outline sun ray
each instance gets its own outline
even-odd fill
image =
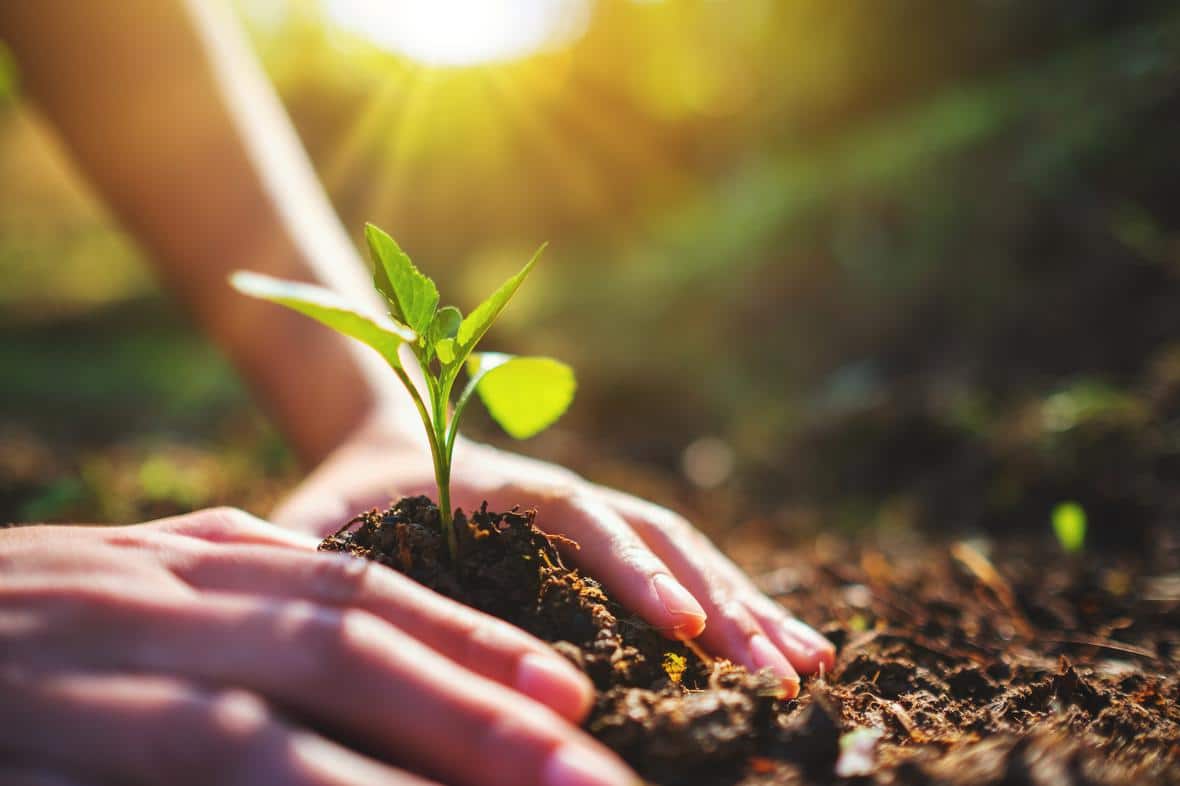
[[[354,169],[371,149],[382,128],[388,127],[391,117],[399,111],[400,99],[411,91],[415,72],[411,70],[405,79],[387,79],[371,98],[367,100],[361,112],[346,130],[333,153],[324,161],[322,177],[330,192],[343,185],[352,174]]]
[[[542,121],[543,114],[535,102],[535,94],[522,87],[520,80],[499,72],[491,74],[489,82],[508,110],[505,115],[525,141],[532,141],[537,147],[536,151],[547,159],[551,166],[541,171],[551,171],[558,174],[556,188],[546,189],[546,193],[558,194],[583,215],[597,215],[609,208],[609,194],[588,157],[580,151],[577,141],[562,137],[553,126]]]
[[[382,165],[380,177],[372,177],[368,207],[373,216],[392,216],[398,209],[399,202],[405,199],[413,181],[413,169],[415,162],[415,147],[420,144],[420,137],[429,131],[431,101],[437,80],[437,74],[429,68],[413,68],[403,102],[392,125],[393,135],[379,148],[378,155]]]

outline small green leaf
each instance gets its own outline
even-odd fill
[[[457,334],[457,341],[463,352],[470,352],[487,331],[515,293],[536,263],[547,245],[542,245],[524,267],[500,286],[495,292],[462,321]]]
[[[439,360],[445,365],[453,363],[455,359],[455,342],[454,338],[443,338],[435,343],[435,350]]]
[[[1053,530],[1063,549],[1068,553],[1076,553],[1081,551],[1084,545],[1087,526],[1087,517],[1084,509],[1079,503],[1071,501],[1058,504],[1053,510],[1051,517]]]
[[[379,352],[392,367],[401,368],[397,350],[402,343],[416,341],[419,337],[411,329],[385,316],[364,314],[356,310],[334,292],[321,287],[303,283],[282,280],[260,274],[239,270],[230,277],[231,285],[243,294],[281,304],[319,321],[343,334],[361,341]]]
[[[372,224],[366,224],[365,234],[374,261],[374,284],[390,304],[392,316],[406,324],[420,335],[426,336],[433,320],[439,300],[439,293],[433,281],[418,270],[407,255],[389,235]]]
[[[436,312],[431,323],[427,336],[429,342],[436,345],[438,341],[448,338],[454,339],[462,321],[462,315],[458,308],[451,306],[446,306]]]
[[[479,353],[471,356],[468,362],[468,372],[477,383],[476,390],[493,418],[511,436],[517,439],[526,439],[542,431],[558,419],[569,407],[577,387],[572,369],[567,365],[547,357],[519,357],[497,353]]]
[[[444,366],[451,364],[454,360],[454,337],[462,320],[462,313],[455,306],[447,306],[436,311],[425,339],[426,350],[424,359],[427,363],[436,353]]]

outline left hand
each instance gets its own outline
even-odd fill
[[[462,440],[456,446],[451,485],[454,505],[471,511],[486,500],[492,510],[507,510],[519,504],[543,510],[544,530],[574,539],[581,548],[567,556],[599,580],[623,603],[671,638],[697,639],[710,652],[756,670],[770,668],[783,679],[789,693],[798,690],[799,675],[832,670],[835,649],[829,641],[756,589],[748,577],[682,516],[657,505],[589,482],[565,468]],[[426,450],[391,421],[376,416],[336,450],[270,516],[275,523],[322,537],[334,531],[359,511],[388,504],[390,500],[410,495],[437,495],[431,462]]]

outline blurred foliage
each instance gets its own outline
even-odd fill
[[[1055,504],[1067,498],[1085,507],[1091,541],[1127,539],[1180,520],[1180,123],[1180,13],[1173,3],[1106,0],[823,2],[598,1],[583,37],[568,47],[497,66],[430,69],[331,26],[315,0],[237,0],[244,20],[346,224],[358,237],[365,220],[390,228],[410,254],[467,308],[543,240],[552,243],[544,265],[497,330],[507,349],[567,357],[580,372],[579,400],[560,429],[527,447],[592,475],[692,507],[711,523],[763,512],[778,524],[1027,528],[1042,532]],[[0,389],[7,390],[0,421],[22,424],[20,452],[39,439],[60,465],[29,486],[0,471],[0,517],[130,516],[172,505],[178,510],[243,493],[237,479],[187,482],[232,454],[273,457],[234,470],[263,477],[269,494],[296,476],[223,363],[169,314],[131,244],[92,201],[27,106],[0,105]],[[109,481],[133,506],[94,502],[108,480],[88,463],[110,460],[136,480]],[[205,457],[153,466],[151,449]]]
[[[0,105],[2,105],[15,95],[17,87],[17,75],[15,65],[8,49],[0,43]]]

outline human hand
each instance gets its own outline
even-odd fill
[[[748,577],[682,516],[651,503],[589,482],[564,468],[473,443],[458,443],[452,475],[452,498],[457,506],[473,511],[486,499],[493,510],[506,510],[518,504],[538,507],[543,529],[575,540],[581,548],[568,556],[601,581],[622,602],[671,637],[696,638],[708,651],[756,670],[770,668],[783,679],[788,691],[798,691],[799,675],[833,667],[835,650],[829,641],[756,589]],[[429,455],[399,426],[377,417],[341,446],[273,513],[275,523],[319,536],[331,533],[359,511],[388,504],[393,499],[415,494],[437,495]]]
[[[217,509],[135,526],[105,527],[34,526],[0,532],[0,783],[67,784],[91,783],[286,784],[309,786],[427,783],[423,775],[459,785],[608,786],[638,782],[615,756],[572,725],[588,711],[593,689],[583,675],[545,645],[509,625],[439,596],[400,574],[364,560],[314,551],[315,539],[269,525],[239,511]],[[380,752],[400,768],[358,751]]]

